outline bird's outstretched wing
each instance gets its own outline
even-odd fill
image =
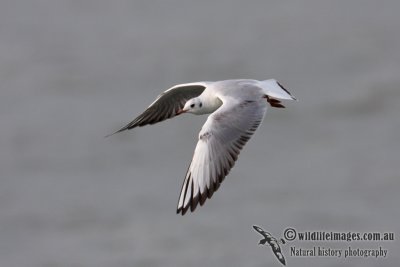
[[[253,227],[255,230],[266,238],[272,240],[270,239],[274,239],[274,238],[270,233],[263,230],[262,228],[255,225],[253,225]]]
[[[284,265],[286,265],[286,261],[284,256],[279,245],[279,241],[268,232],[264,231],[262,228],[255,225],[253,225],[253,228],[259,233],[265,237],[266,241],[271,247],[272,250],[274,254],[280,262]],[[283,239],[282,242],[284,242]]]
[[[181,191],[177,208],[177,213],[185,214],[189,208],[193,212],[198,204],[203,205],[207,198],[211,198],[213,194],[219,187],[221,183],[235,163],[239,155],[240,151],[256,130],[262,121],[266,110],[266,101],[252,101],[248,100],[243,102],[227,101],[224,104],[224,99],[221,99],[223,104],[219,109],[210,115],[199,133],[199,139],[195,149],[192,161],[188,169]]]
[[[278,242],[277,242],[275,238],[275,240],[269,243],[271,247],[274,254],[280,262],[284,265],[286,265],[286,261],[284,256],[282,252]]]
[[[155,101],[141,114],[137,117],[131,122],[122,128],[115,132],[111,134],[106,136],[107,137],[120,132],[137,127],[143,126],[149,124],[154,124],[173,117],[176,116],[178,111],[183,108],[186,102],[190,99],[199,96],[205,89],[207,85],[207,82],[198,82],[194,83],[191,83],[176,85],[159,95]]]

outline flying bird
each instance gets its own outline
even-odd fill
[[[259,227],[254,225],[253,228],[264,237],[264,238],[259,241],[259,245],[264,245],[267,243],[271,247],[274,254],[280,262],[284,265],[286,265],[286,262],[281,250],[279,243],[284,244],[285,244],[285,240],[281,239],[279,241],[275,238],[268,232],[264,231],[263,229]]]
[[[297,100],[281,84],[274,79],[261,81],[244,79],[211,82],[207,81],[181,84],[172,87],[161,94],[157,98],[144,112],[127,125],[110,135],[134,128],[157,123],[184,113],[190,113],[198,115],[210,114],[200,132],[192,160],[188,169],[182,186],[176,213],[184,215],[189,209],[193,212],[198,204],[203,205],[207,198],[211,198],[235,163],[241,150],[262,122],[268,105],[278,108],[284,108],[280,100]]]

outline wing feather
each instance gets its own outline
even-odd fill
[[[253,224],[253,228],[259,233],[265,237],[266,237],[266,234],[264,233],[266,233],[261,227],[254,225]]]
[[[246,101],[242,103],[235,103],[223,104],[219,109],[209,116],[200,133],[198,142],[196,146],[192,161],[189,167],[182,187],[177,209],[177,213],[185,214],[189,208],[193,212],[198,204],[203,205],[208,197],[210,199],[214,192],[217,191],[220,185],[235,163],[241,150],[261,123],[266,110],[266,101]],[[192,186],[191,194],[186,193],[186,188],[190,182]]]
[[[137,127],[144,126],[150,124],[154,124],[176,116],[178,111],[183,108],[186,102],[190,99],[199,96],[205,89],[207,85],[207,82],[200,82],[196,83],[192,83],[177,85],[160,94],[154,102],[141,114],[128,124],[117,131],[105,137],[110,136],[117,133]]]

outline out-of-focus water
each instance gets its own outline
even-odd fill
[[[256,223],[279,238],[288,226],[298,230],[400,232],[400,156],[400,32],[399,1],[356,0],[352,1],[98,1],[21,1],[0,2],[0,265],[16,267],[91,266],[280,266],[268,248],[256,246],[260,237],[250,226]],[[286,103],[287,108],[270,110],[263,124],[241,154],[240,159],[217,193],[193,214],[179,216],[174,213],[186,169],[191,159],[198,132],[206,117],[185,116],[104,139],[106,135],[131,120],[152,102],[158,94],[174,84],[202,80],[220,80],[229,78],[279,79],[300,101]],[[289,266],[393,266],[400,261],[398,241],[388,242],[292,242],[282,247]],[[290,257],[290,246],[308,247],[320,246],[342,248],[384,248],[390,251],[386,259],[354,258],[349,259]]]

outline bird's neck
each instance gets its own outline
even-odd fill
[[[201,97],[201,100],[203,105],[202,107],[197,114],[201,115],[202,114],[208,114],[212,113],[220,107],[223,103],[218,97]]]

